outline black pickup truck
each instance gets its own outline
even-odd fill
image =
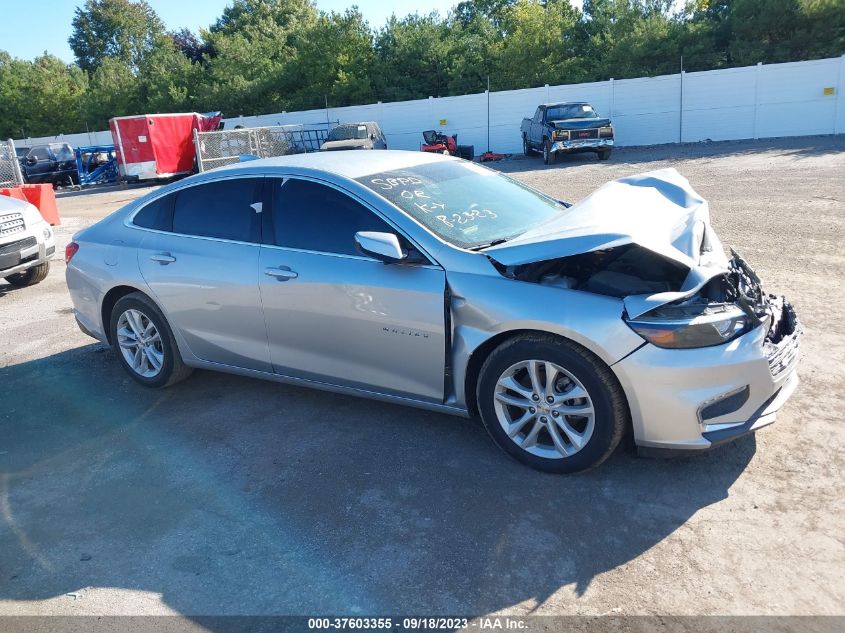
[[[68,184],[73,185],[79,184],[79,176],[75,154],[71,146],[66,143],[58,142],[33,146],[20,161],[22,174],[26,183],[51,183],[55,186]]]
[[[555,162],[558,153],[569,153],[590,151],[597,153],[600,160],[609,160],[614,143],[614,132],[610,119],[600,117],[589,103],[582,102],[567,102],[539,105],[533,117],[523,119],[521,126],[524,154],[528,156],[541,151],[546,165]]]

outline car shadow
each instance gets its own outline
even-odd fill
[[[529,600],[538,606],[564,586],[582,595],[596,576],[635,559],[675,531],[701,508],[722,500],[755,453],[753,437],[694,458],[646,461],[620,450],[602,466],[585,474],[567,477],[537,473],[514,462],[495,448],[478,423],[445,415],[268,382],[205,372],[165,391],[148,391],[131,381],[105,346],[89,345],[0,370],[0,600],[28,601],[81,594],[95,586],[159,593],[167,606],[186,615],[256,614],[491,613]]]

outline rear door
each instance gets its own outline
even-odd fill
[[[133,222],[151,230],[139,250],[139,265],[143,276],[172,326],[180,331],[192,353],[200,359],[232,366],[267,371],[271,370],[265,325],[261,309],[258,281],[261,221],[260,216],[263,179],[254,177],[235,177],[196,185],[180,190],[151,203],[135,216]]]
[[[259,281],[274,370],[282,374],[396,395],[408,396],[438,403],[444,399],[445,328],[444,309],[445,274],[442,268],[428,261],[418,264],[386,264],[357,252],[353,235],[360,230],[402,234],[365,204],[344,191],[319,181],[293,178],[284,180],[267,178],[273,197],[271,225],[261,250]]]

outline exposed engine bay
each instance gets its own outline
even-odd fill
[[[509,266],[494,262],[501,275],[515,280],[625,299],[643,295],[651,299],[662,296],[681,295],[679,299],[660,303],[655,307],[634,315],[622,314],[626,319],[631,316],[646,320],[651,324],[680,320],[725,320],[733,313],[739,314],[731,326],[737,335],[764,323],[768,324],[767,343],[775,344],[796,333],[798,327],[793,308],[781,297],[764,294],[759,278],[743,259],[733,251],[727,270],[704,279],[701,284],[689,288],[690,268],[637,244],[626,244],[616,247],[592,251],[555,259]]]
[[[686,267],[635,244],[628,244],[618,247],[594,251],[557,259],[514,266],[500,266],[500,272],[505,276],[517,280],[564,288],[579,290],[621,298],[632,295],[679,291],[689,271]]]

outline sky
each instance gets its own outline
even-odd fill
[[[0,50],[5,50],[15,57],[32,59],[46,51],[67,62],[73,62],[74,58],[67,41],[71,33],[71,23],[76,6],[83,4],[85,0],[0,0],[0,10],[5,24],[0,42]],[[317,0],[316,5],[320,10],[341,12],[355,3],[372,27],[382,26],[393,12],[399,17],[415,12],[426,13],[436,9],[444,16],[459,0]],[[232,0],[147,0],[170,30],[186,27],[195,32],[212,24]]]

